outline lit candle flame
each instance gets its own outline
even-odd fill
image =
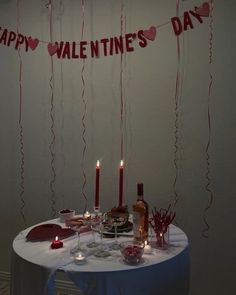
[[[124,163],[124,161],[122,159],[120,162],[120,167],[123,167]]]
[[[100,162],[101,161],[97,160],[96,167],[99,168],[100,166]]]
[[[90,215],[89,211],[86,211],[84,214],[84,218],[88,219],[88,217],[89,219],[91,215]]]
[[[58,241],[58,236],[56,236],[55,239],[55,241]]]

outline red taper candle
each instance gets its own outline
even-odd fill
[[[124,205],[123,194],[123,175],[124,171],[123,160],[121,160],[119,170],[119,206],[123,206]]]
[[[98,159],[96,166],[96,174],[95,189],[95,205],[94,203],[95,208],[99,208],[99,190],[100,174],[100,163]]]

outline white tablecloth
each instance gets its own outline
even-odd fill
[[[77,243],[77,237],[75,236],[63,240],[64,244],[63,248],[55,250],[50,249],[50,242],[26,242],[25,237],[31,228],[22,231],[13,241],[11,295],[41,295],[45,294],[50,295],[54,294],[55,271],[60,270],[65,272],[68,276],[83,293],[87,295],[144,295],[188,295],[190,269],[188,240],[184,232],[174,225],[170,225],[170,244],[167,250],[163,251],[154,249],[152,254],[144,254],[144,259],[142,263],[136,266],[131,266],[124,263],[119,251],[112,251],[110,257],[100,259],[95,257],[91,251],[86,264],[82,265],[76,265],[70,253],[71,248]],[[86,245],[91,239],[91,233],[86,233],[81,236],[81,244],[86,250]],[[115,240],[112,239],[104,239],[108,248]],[[46,222],[63,225],[57,219]],[[119,241],[132,238],[124,237],[120,237]]]

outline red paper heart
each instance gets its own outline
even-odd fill
[[[34,39],[30,37],[28,39],[28,43],[29,47],[33,50],[35,50],[39,43],[39,40],[36,38]]]
[[[63,228],[59,225],[55,224],[43,224],[41,225],[35,226],[34,228],[30,230],[31,231],[27,234],[26,239],[29,241],[41,241],[52,240],[57,236],[60,238],[58,239],[63,239],[75,234],[75,231],[71,229],[67,228]]]
[[[202,4],[203,5],[195,8],[195,12],[199,15],[204,17],[208,17],[210,13],[210,7],[209,3],[206,2]]]
[[[147,30],[145,30],[144,29],[143,34],[145,38],[150,40],[153,41],[155,40],[156,34],[156,27],[152,26]]]
[[[48,47],[48,51],[51,56],[53,56],[57,51],[58,47],[56,43],[52,44],[54,43],[49,43],[47,47]]]

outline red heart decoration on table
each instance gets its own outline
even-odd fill
[[[63,228],[59,225],[55,224],[44,224],[36,226],[34,228],[30,230],[26,237],[27,240],[30,241],[39,241],[54,240],[57,235],[59,238],[60,239],[64,239],[75,234],[75,231],[69,228]]]
[[[208,17],[210,13],[210,7],[209,3],[206,2],[202,4],[203,5],[195,8],[195,12],[199,15],[204,17]]]
[[[54,43],[49,43],[47,47],[48,47],[48,51],[51,56],[52,56],[57,52],[58,46],[56,43],[52,44]]]
[[[147,39],[152,40],[150,41],[154,41],[156,36],[156,27],[152,26],[148,29],[143,31],[143,36]]]
[[[33,50],[35,50],[39,43],[39,40],[36,38],[34,39],[30,37],[28,39],[28,43],[29,47]]]

